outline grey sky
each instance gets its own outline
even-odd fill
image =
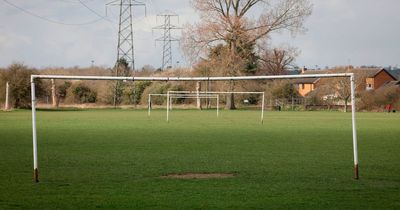
[[[400,16],[398,12],[400,8],[400,0],[312,0],[314,7],[313,15],[305,22],[308,30],[305,34],[300,34],[294,38],[286,34],[274,34],[272,41],[273,46],[288,43],[300,49],[301,53],[295,62],[299,65],[313,67],[317,65],[321,67],[339,65],[379,65],[384,66],[400,64],[400,43],[397,38],[400,31]],[[94,59],[96,65],[112,66],[116,60],[117,25],[118,8],[108,9],[108,17],[111,21],[99,21],[94,24],[82,26],[69,26],[50,23],[24,13],[12,7],[0,0],[0,66],[4,67],[16,61],[23,62],[28,65],[37,67],[56,66],[89,66]],[[135,50],[136,66],[140,67],[148,63],[158,68],[161,64],[161,43],[155,45],[154,39],[162,35],[157,31],[153,32],[151,28],[161,23],[156,23],[156,14],[160,13],[165,10],[171,10],[180,15],[180,25],[197,21],[197,16],[190,6],[189,0],[146,0],[147,6],[147,17],[144,17],[144,12],[142,8],[135,8],[136,15],[134,21]],[[9,0],[10,2],[49,19],[67,23],[80,23],[95,20],[97,16],[78,3],[78,0]],[[99,0],[82,0],[101,14],[105,14],[105,4],[109,1]],[[185,65],[185,61],[179,50],[178,44],[174,44],[174,66],[179,60],[179,65]]]

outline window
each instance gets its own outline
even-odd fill
[[[372,84],[367,83],[366,91],[367,90],[372,90],[373,89]]]

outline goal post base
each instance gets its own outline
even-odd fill
[[[354,178],[355,180],[359,180],[359,167],[357,163],[355,166],[354,164]]]
[[[39,173],[37,167],[35,170],[34,168],[33,176],[34,182],[37,183],[39,182]]]

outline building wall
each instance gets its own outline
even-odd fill
[[[387,72],[383,71],[382,70],[379,74],[374,77],[374,83],[373,88],[376,89],[380,88],[380,87],[386,83],[391,81],[395,81]]]
[[[299,89],[298,87],[299,93],[300,95],[304,97],[306,95],[310,92],[314,90],[315,88],[314,84],[299,84]]]
[[[374,90],[374,85],[375,87],[374,82],[374,78],[366,78],[366,83],[365,90]]]

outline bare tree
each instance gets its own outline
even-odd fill
[[[320,89],[322,89],[324,94],[327,95],[331,95],[335,97],[335,98],[343,101],[344,103],[344,112],[347,112],[348,107],[348,103],[350,99],[351,95],[351,84],[349,79],[347,78],[335,78],[331,79],[322,79],[321,83],[322,83]],[[365,84],[366,79],[368,74],[364,71],[354,71],[352,66],[346,67],[335,72],[331,72],[334,73],[340,72],[347,73],[345,72],[350,73],[351,72],[355,73],[355,86],[356,90],[358,90],[362,89]]]
[[[334,91],[336,91],[337,95],[338,98],[344,101],[344,112],[347,112],[348,107],[348,103],[350,99],[351,95],[351,84],[349,79],[347,78],[336,78],[332,80],[332,81],[334,85],[332,85]],[[367,75],[365,72],[359,71],[360,72],[355,72],[355,89],[358,90],[362,88],[365,83]],[[346,72],[352,72],[349,68]]]
[[[271,49],[261,49],[260,62],[259,72],[264,75],[281,75],[286,74],[289,68],[294,65],[294,62],[296,57],[299,53],[297,49],[292,47],[286,47],[282,46],[282,47]]]
[[[184,41],[183,46],[187,54],[193,53],[197,55],[205,49],[209,49],[220,43],[228,45],[232,54],[237,54],[239,50],[247,45],[251,45],[275,32],[289,31],[295,34],[305,29],[303,25],[305,18],[311,14],[312,10],[312,6],[308,0],[193,0],[193,6],[200,15],[200,22],[193,25],[189,25],[184,32]],[[254,17],[255,11],[262,10],[257,17]]]
[[[312,13],[312,6],[308,0],[193,0],[193,6],[200,15],[200,21],[192,25],[187,25],[186,29],[183,33],[183,38],[182,45],[186,55],[194,61],[207,53],[217,45],[222,44],[228,51],[228,65],[222,75],[229,75],[234,76],[238,75],[243,68],[252,60],[254,48],[257,42],[263,39],[268,38],[271,33],[275,32],[290,31],[293,35],[304,30],[304,20]],[[227,101],[233,100],[233,96],[228,96]],[[233,82],[228,89],[233,90]],[[244,64],[246,65],[238,65],[238,63]]]

